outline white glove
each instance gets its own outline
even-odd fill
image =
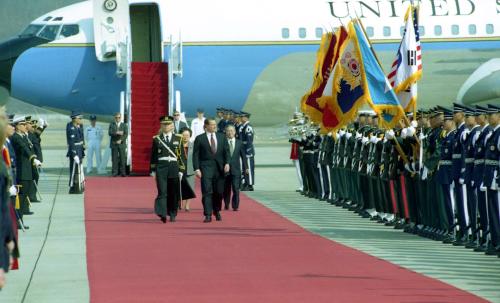
[[[487,189],[487,187],[483,184],[485,183],[481,183],[480,188],[479,188],[481,192],[485,192]]]
[[[341,130],[338,131],[339,136],[342,137],[347,133],[345,131],[341,129]]]
[[[395,138],[395,132],[391,129],[387,131],[386,134],[386,138],[389,140],[391,140]]]
[[[80,164],[80,160],[78,156],[74,156],[74,158],[73,158],[75,163],[78,164]]]
[[[44,119],[40,118],[39,121],[39,125],[42,127],[47,126],[47,123]]]
[[[413,137],[415,135],[416,131],[416,129],[415,128],[411,126],[412,127],[408,127],[407,130],[407,137]]]
[[[417,128],[418,126],[418,122],[414,120],[412,121],[411,121],[410,125],[412,126],[410,127]]]
[[[492,184],[490,188],[492,190],[498,190],[498,185],[496,181],[497,177],[497,171],[494,171],[494,174]]]
[[[348,132],[345,134],[346,138],[346,139],[350,139],[352,137],[352,133]]]
[[[150,173],[150,176],[155,177],[156,177],[156,173],[154,171]]]
[[[362,134],[358,132],[356,132],[356,136],[355,137],[356,139],[360,139],[362,136]]]
[[[425,136],[423,130],[419,135],[419,139],[422,140],[423,140],[428,136]]]
[[[14,196],[18,195],[17,194],[17,190],[16,186],[12,185],[9,189],[9,193],[11,197]]]
[[[406,163],[404,166],[407,171],[413,173],[414,172],[411,168],[409,163]]]
[[[183,173],[181,172],[177,173],[179,174],[179,179],[182,179],[183,175]]]
[[[370,142],[375,144],[379,141],[377,140],[378,138],[377,137],[373,135],[372,137],[371,135]]]
[[[423,168],[422,175],[422,180],[426,180],[428,176],[428,169],[425,165]]]
[[[407,128],[403,128],[401,131],[401,133],[400,137],[403,139],[407,137],[408,136],[408,132]]]
[[[459,184],[463,185],[465,182],[466,181],[462,178],[459,179]]]
[[[369,141],[368,137],[363,137],[361,141],[362,144],[365,145],[369,142]]]
[[[37,159],[34,159],[33,163],[34,163],[36,167],[41,167],[42,166],[42,162]]]

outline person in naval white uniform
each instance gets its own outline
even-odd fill
[[[93,160],[95,154],[97,173],[103,173],[101,166],[101,144],[103,137],[103,131],[101,127],[96,124],[96,116],[91,114],[90,119],[91,125],[86,128],[85,133],[85,137],[87,140],[88,145],[87,150],[88,157],[87,158],[87,166],[86,170],[87,174],[91,173],[93,169]]]
[[[197,118],[193,119],[191,123],[191,128],[192,134],[191,141],[194,142],[194,140],[198,135],[203,134],[205,133],[204,126],[205,119],[204,114],[204,110],[200,108],[198,109],[197,110]]]

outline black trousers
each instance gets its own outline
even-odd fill
[[[228,208],[231,201],[231,205],[233,209],[238,209],[240,200],[239,197],[240,180],[240,176],[238,175],[229,175],[225,177],[224,190],[224,203],[226,208]],[[231,197],[231,192],[232,194],[232,200]]]
[[[222,197],[224,190],[224,176],[217,172],[211,177],[206,177],[202,170],[201,186],[202,192],[202,200],[204,211],[204,216],[211,216],[213,212],[213,214],[220,212],[222,204]]]
[[[17,185],[20,185],[19,191],[20,207],[19,213],[22,219],[22,215],[29,212],[30,210],[29,203],[28,198],[29,200],[29,193],[30,193],[33,182],[33,180],[20,180]]]
[[[126,151],[126,146],[122,144],[118,144],[120,145],[112,145],[112,173],[114,176],[119,174],[124,175],[126,174],[126,164],[127,160]]]
[[[38,201],[37,194],[37,189],[39,177],[39,173],[37,168],[35,167],[33,167],[33,181],[32,186],[31,186],[29,195],[30,201]],[[36,183],[36,187],[35,185]]]
[[[157,168],[156,175],[156,182],[158,194],[155,203],[155,212],[157,215],[162,217],[171,216],[176,217],[179,203],[179,195],[180,187],[179,178],[167,178],[165,173],[161,166]]]

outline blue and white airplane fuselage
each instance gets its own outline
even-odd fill
[[[189,116],[194,115],[196,108],[203,107],[210,113],[218,106],[259,113],[260,123],[272,124],[281,117],[288,117],[298,104],[301,96],[309,89],[312,78],[312,70],[320,37],[326,29],[330,30],[342,22],[336,17],[360,16],[387,72],[398,48],[404,14],[409,1],[287,1],[283,0],[263,1],[222,0],[218,1],[134,1],[129,4],[154,3],[158,6],[161,26],[162,61],[169,61],[172,43],[182,32],[182,77],[176,76],[173,83],[175,91],[180,91],[182,96],[182,109]],[[92,1],[85,1],[49,13],[32,22],[31,26],[40,26],[36,35],[42,34],[49,25],[55,34],[53,41],[26,50],[16,61],[11,74],[11,96],[32,104],[66,112],[76,108],[88,113],[109,116],[120,109],[120,92],[126,90],[126,78],[116,76],[116,61],[101,62],[96,56],[93,26]],[[423,106],[454,101],[461,86],[478,67],[489,60],[497,58],[500,47],[500,2],[495,0],[468,1],[421,1],[420,25],[423,48],[424,76],[419,87],[419,104]],[[468,98],[467,103],[483,101],[463,92]]]

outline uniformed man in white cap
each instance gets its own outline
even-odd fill
[[[87,127],[85,133],[85,137],[87,141],[88,146],[87,153],[87,166],[86,170],[87,174],[91,173],[93,169],[93,159],[95,154],[96,166],[99,174],[103,173],[101,166],[101,144],[103,137],[103,132],[102,127],[96,124],[97,118],[95,115],[90,115],[90,121],[91,125]]]

